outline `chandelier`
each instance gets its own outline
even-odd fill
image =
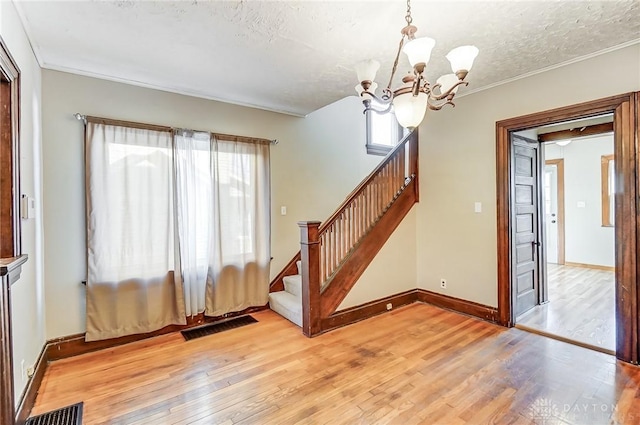
[[[439,110],[446,105],[454,106],[452,101],[460,85],[469,85],[464,80],[471,68],[474,60],[479,51],[475,46],[460,46],[450,51],[446,56],[450,63],[453,73],[444,75],[437,79],[434,85],[430,84],[423,75],[430,58],[432,49],[435,45],[435,40],[428,37],[415,38],[417,27],[412,24],[410,0],[407,0],[407,10],[405,18],[407,24],[401,31],[402,36],[399,45],[388,84],[379,97],[375,93],[378,85],[374,82],[376,74],[380,66],[379,62],[372,60],[366,60],[356,66],[357,77],[360,82],[355,88],[358,95],[362,97],[366,113],[371,111],[382,114],[389,112],[393,106],[396,117],[401,126],[412,129],[418,126],[424,118],[427,108],[433,110]],[[395,90],[391,90],[391,86],[398,64],[401,50],[407,55],[413,71],[402,79],[403,85]]]

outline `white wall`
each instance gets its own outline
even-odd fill
[[[83,154],[83,125],[72,116],[77,112],[84,114],[242,135],[278,139],[278,145],[272,147],[272,276],[278,273],[299,249],[299,220],[325,220],[359,182],[379,163],[381,157],[366,155],[364,119],[362,105],[356,97],[349,97],[319,110],[304,118],[295,117],[54,71],[43,70],[43,120],[46,258],[45,269],[47,316],[47,338],[85,332],[84,288],[80,283],[85,277],[85,242]],[[359,303],[404,291],[408,285],[415,288],[415,236],[415,225],[409,221],[396,239],[397,246],[404,245],[403,239],[408,239],[407,259],[398,262],[396,250],[388,249],[375,261],[388,266],[371,266],[384,269],[386,274],[366,272],[357,286],[363,290],[356,296]],[[280,216],[280,206],[287,206],[287,216]],[[395,271],[398,275],[395,280],[386,278]]]
[[[565,262],[615,267],[615,234],[614,227],[602,227],[601,156],[614,154],[614,145],[613,134],[596,137],[576,140],[563,147],[555,144],[544,144],[545,159],[564,159],[565,228]],[[578,202],[584,203],[584,207],[578,207]]]
[[[415,236],[417,203],[401,223],[388,240],[340,305],[337,310],[341,310],[412,289],[416,289],[416,241]]]
[[[22,231],[22,252],[29,255],[29,260],[23,266],[20,280],[11,289],[13,333],[14,376],[16,404],[26,384],[22,378],[21,363],[24,359],[26,367],[33,366],[45,341],[45,311],[43,289],[43,256],[42,207],[41,146],[41,73],[12,2],[1,1],[0,6],[0,34],[20,69],[21,108],[20,113],[20,154],[21,192],[34,198],[36,207],[36,218],[21,221]]]
[[[476,93],[457,99],[455,108],[428,114],[420,129],[420,176],[421,200],[417,210],[417,278],[419,287],[492,306],[497,306],[497,262],[495,125],[496,121],[628,92],[640,90],[640,44],[628,47]],[[473,213],[474,201],[483,202],[483,213]],[[447,278],[447,290],[439,289],[439,278]],[[473,70],[468,78],[473,88]]]

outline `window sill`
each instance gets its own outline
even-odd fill
[[[385,156],[394,148],[391,146],[379,145],[367,144],[366,147],[367,154],[383,156]]]

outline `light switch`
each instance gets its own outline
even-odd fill
[[[30,219],[35,218],[35,200],[28,196],[23,194],[21,198],[21,219]]]
[[[585,208],[586,206],[586,202],[584,201],[578,201],[577,204],[577,208]]]
[[[480,202],[475,202],[474,207],[474,212],[477,213],[481,213],[482,211],[482,203]]]
[[[285,206],[281,206],[281,215],[285,216],[287,213],[287,207]]]

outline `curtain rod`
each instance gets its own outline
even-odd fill
[[[89,122],[93,122],[111,125],[115,125],[134,128],[139,128],[163,132],[172,132],[180,129],[171,127],[165,126],[127,121],[98,117],[83,115],[79,113],[75,113],[74,116],[77,120],[82,121],[85,125]],[[255,137],[241,136],[212,132],[208,131],[192,130],[193,131],[208,133],[221,140],[241,142],[260,143],[268,143],[274,145],[278,145],[278,140],[273,138],[273,140]]]

